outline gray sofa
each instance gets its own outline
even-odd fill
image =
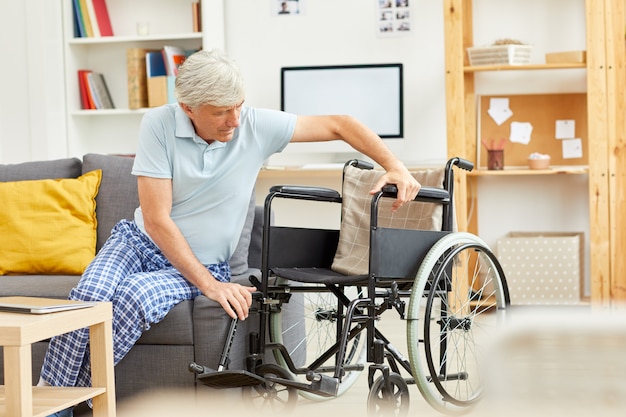
[[[165,388],[183,388],[196,386],[195,375],[188,371],[188,364],[193,361],[213,368],[217,367],[230,320],[221,307],[203,295],[194,300],[180,303],[166,317],[163,321],[151,327],[115,369],[117,398],[122,399],[141,391]],[[130,173],[133,160],[127,157],[92,154],[86,154],[82,161],[76,158],[7,165],[0,165],[0,181],[11,181],[53,178],[74,178],[96,169],[102,169],[103,175],[96,200],[97,232],[97,249],[101,248],[114,224],[122,218],[132,219],[134,210],[138,205],[136,180]],[[251,197],[247,220],[236,251],[231,260],[234,281],[246,285],[251,285],[248,280],[250,274],[259,277],[262,225],[262,208],[256,207]],[[26,296],[67,298],[70,290],[79,280],[80,276],[48,275],[0,276],[0,296]],[[247,334],[257,329],[258,317],[252,313],[245,322],[240,323],[231,353],[230,369],[243,369],[248,348]],[[33,382],[37,381],[47,343],[43,342],[33,346]],[[3,365],[0,361],[0,380],[4,372]]]

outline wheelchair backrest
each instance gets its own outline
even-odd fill
[[[347,165],[344,170],[344,176],[342,194],[342,214],[340,235],[337,249],[332,266],[333,270],[348,275],[361,275],[370,273],[370,222],[372,197],[369,193],[384,171],[363,169]],[[442,231],[442,223],[443,209],[441,204],[414,202],[405,205],[395,212],[391,212],[392,199],[382,198],[378,208],[378,223],[377,228],[437,231]],[[445,172],[444,168],[424,169],[412,171],[413,176],[424,186],[443,187]],[[395,245],[378,245],[375,249],[389,252],[376,254],[378,259],[393,258],[393,252],[400,250],[400,241]]]

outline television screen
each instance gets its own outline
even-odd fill
[[[366,65],[292,67],[281,67],[281,110],[302,115],[345,114],[354,116],[383,138],[401,138],[403,134],[403,64],[372,64]]]

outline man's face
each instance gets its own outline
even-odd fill
[[[210,105],[204,105],[197,108],[193,108],[181,103],[181,107],[192,121],[197,135],[206,141],[210,143],[214,141],[227,142],[231,140],[233,136],[235,128],[239,126],[239,118],[244,101],[234,106],[227,106],[221,107]]]

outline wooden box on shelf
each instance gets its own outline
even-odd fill
[[[545,59],[547,64],[568,63],[586,63],[586,50],[578,50],[576,51],[569,51],[561,52],[545,53]]]

